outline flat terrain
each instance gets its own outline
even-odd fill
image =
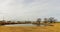
[[[24,26],[26,27],[16,26],[17,27],[13,26],[14,27],[6,26],[0,26],[0,32],[60,32],[60,23],[54,23],[56,24],[51,24],[55,26],[40,26],[32,27],[34,26],[28,27]]]

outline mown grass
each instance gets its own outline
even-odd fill
[[[17,27],[13,26],[15,27],[4,26],[0,26],[0,32],[60,32],[60,23],[52,23],[53,26],[34,26],[28,27],[24,26],[26,27],[16,26]]]

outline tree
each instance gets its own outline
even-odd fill
[[[52,22],[56,23],[57,21],[57,19],[53,19],[55,20]]]
[[[48,19],[46,18],[44,18],[44,23],[47,23],[48,21]]]
[[[11,24],[11,21],[7,21],[7,24]]]
[[[41,19],[42,18],[38,18],[37,21],[37,25],[40,25]]]
[[[50,23],[55,23],[53,22],[57,21],[54,17],[50,17],[49,20]]]

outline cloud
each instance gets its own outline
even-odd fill
[[[1,7],[2,7],[1,11],[2,9],[1,13],[3,13],[3,16],[6,18],[10,17],[14,19],[18,19],[24,20],[28,19],[28,18],[32,20],[33,19],[47,15],[46,10],[48,13],[47,8],[48,10],[47,4],[48,6],[47,0],[46,1],[42,0],[28,0],[30,1],[26,0],[27,1],[23,0],[15,0],[17,1],[13,0],[8,0],[4,1],[5,2],[1,5],[3,6],[0,6]],[[18,18],[18,17],[19,17],[20,18]]]
[[[0,15],[3,15],[0,17],[4,16],[5,18],[5,20],[12,20],[12,19],[17,20],[15,19],[20,20],[34,20],[38,18],[40,18],[51,17],[51,16],[59,18],[57,16],[59,16],[59,12],[58,12],[60,10],[59,7],[60,7],[58,3],[59,3],[59,0],[0,0],[1,1],[0,4]],[[57,14],[58,15],[56,15],[56,14]],[[1,17],[1,19],[2,19],[2,18]],[[9,18],[10,19],[8,19],[8,18]],[[58,11],[57,11],[57,10],[58,10]]]
[[[20,12],[22,15],[19,16],[22,16],[23,19],[25,17],[27,20],[28,18],[31,19],[32,18],[34,19],[35,18],[41,17],[47,15],[48,14],[48,3],[47,3],[47,0],[45,2],[41,0],[29,0],[29,1],[28,0],[26,0],[26,2],[22,0],[21,2],[17,2],[17,3],[20,3],[17,5],[17,8],[18,8],[17,10],[22,11]],[[26,15],[27,17],[25,17]],[[27,2],[28,1],[28,2]],[[29,2],[30,1],[30,2]],[[41,1],[42,1],[42,2]],[[22,3],[22,4],[21,4]],[[47,12],[47,13],[46,12]]]

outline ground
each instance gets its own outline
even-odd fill
[[[52,25],[55,25],[53,26],[36,26],[32,27],[34,26],[30,27],[23,27],[19,26],[18,28],[18,26],[14,27],[16,26],[12,27],[8,26],[9,27],[5,26],[0,26],[0,32],[60,32],[60,23],[56,23]]]

